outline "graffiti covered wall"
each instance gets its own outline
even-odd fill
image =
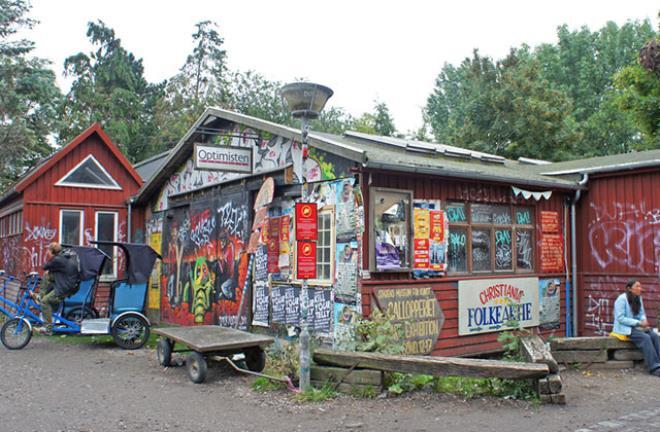
[[[295,182],[301,182],[304,172],[309,182],[329,180],[346,176],[350,170],[350,163],[346,160],[314,148],[310,148],[310,153],[303,166],[301,146],[299,142],[286,138],[255,130],[239,125],[233,125],[226,130],[226,135],[218,136],[213,144],[249,147],[253,148],[254,171],[257,173],[292,165],[293,169]],[[196,170],[191,156],[175,174],[171,176],[161,190],[159,197],[154,207],[154,212],[168,209],[168,198],[173,195],[198,189],[205,186],[239,177],[243,174],[201,170]]]
[[[248,257],[245,253],[249,234],[248,192],[240,192],[195,201],[192,205],[169,210],[165,218],[162,240],[163,262],[161,278],[161,317],[163,321],[182,325],[207,324],[234,325],[237,319],[247,272]],[[243,312],[242,321],[246,318]]]

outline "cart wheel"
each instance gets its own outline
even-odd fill
[[[205,379],[207,375],[208,368],[207,363],[204,357],[201,353],[197,352],[192,352],[188,357],[186,362],[188,375],[191,380],[192,381],[197,384],[202,383]]]
[[[19,350],[25,347],[30,342],[32,335],[30,327],[24,319],[14,318],[5,322],[0,331],[0,340],[5,347],[11,350]]]
[[[98,317],[98,315],[96,311],[90,307],[83,308],[79,307],[71,310],[66,314],[64,318],[75,323],[79,323],[83,320],[90,319],[94,319]]]
[[[134,350],[143,347],[149,339],[150,331],[150,327],[145,319],[138,315],[126,315],[119,318],[113,323],[111,332],[114,342],[123,349],[128,350]]]
[[[170,367],[171,363],[173,344],[170,340],[165,338],[161,338],[158,342],[157,347],[157,356],[159,364],[164,367]]]
[[[245,355],[245,362],[248,370],[255,372],[261,372],[264,370],[266,362],[266,356],[264,351],[261,347],[257,347],[246,350]]]

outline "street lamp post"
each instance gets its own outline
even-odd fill
[[[302,185],[301,200],[307,202],[307,177],[304,169],[309,150],[308,145],[309,120],[317,118],[329,98],[333,95],[333,91],[328,87],[313,83],[303,82],[296,82],[282,86],[281,93],[283,98],[291,110],[293,117],[301,119]],[[301,293],[301,322],[300,345],[300,389],[307,392],[310,388],[310,337],[308,321],[308,315],[309,304],[307,279],[303,277]]]

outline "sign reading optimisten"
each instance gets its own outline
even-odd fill
[[[467,335],[505,330],[516,327],[531,327],[539,325],[540,315],[539,311],[538,278],[519,278],[459,281],[459,335]]]
[[[195,144],[194,149],[194,156],[195,168],[201,170],[213,170],[229,172],[234,172],[251,174],[253,170],[252,148],[239,147],[233,146],[212,146],[200,144]]]

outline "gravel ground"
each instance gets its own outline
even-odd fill
[[[189,381],[183,368],[162,368],[157,365],[155,352],[150,350],[127,352],[111,346],[93,345],[69,345],[37,336],[24,350],[12,352],[0,347],[0,432],[61,431],[74,432],[141,431],[330,431],[347,430],[370,431],[534,431],[660,431],[660,384],[660,378],[650,376],[640,369],[624,371],[583,371],[567,370],[562,373],[568,406],[536,405],[524,402],[490,398],[482,398],[466,401],[453,396],[421,392],[409,396],[367,400],[345,396],[322,403],[298,403],[286,392],[257,393],[250,389],[252,378],[239,375],[223,367],[212,367],[206,384],[196,385]]]

